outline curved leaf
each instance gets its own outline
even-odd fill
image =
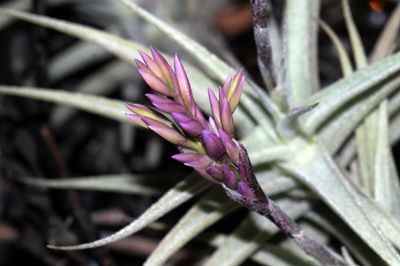
[[[317,60],[316,50],[318,26],[312,18],[319,16],[320,1],[314,0],[291,0],[286,3],[286,11],[287,27],[285,35],[287,43],[287,57],[288,77],[290,86],[289,99],[288,103],[290,108],[302,106],[303,101],[314,92],[319,90],[319,86],[316,79],[318,77],[317,70]],[[304,37],[306,34],[307,38]]]
[[[123,122],[130,122],[130,120],[125,117],[126,109],[123,101],[108,99],[103,97],[69,92],[65,91],[60,91],[48,89],[25,87],[4,86],[0,86],[0,93],[42,100],[50,102],[64,105],[76,108],[116,120]]]
[[[175,183],[182,179],[177,174],[169,174],[161,176],[135,175],[112,175],[100,176],[76,177],[65,179],[51,179],[39,178],[19,177],[17,180],[23,183],[40,187],[56,189],[66,189],[89,190],[109,192],[115,192],[151,196],[159,195],[164,191],[165,191],[168,185],[172,186]]]
[[[168,37],[172,38],[184,48],[204,66],[208,69],[211,74],[215,76],[220,83],[223,83],[229,75],[233,74],[236,71],[221,60],[215,55],[211,53],[203,46],[191,39],[186,35],[159,19],[129,0],[118,0],[121,2],[131,9],[131,10],[166,34]],[[244,92],[241,98],[241,102],[251,114],[255,118],[260,121],[267,119],[269,119],[264,110],[255,102],[258,96],[253,90],[249,90],[252,86],[246,80],[243,91]],[[270,99],[267,95],[263,95],[264,103],[268,110],[274,117],[278,117],[280,112],[273,102]]]
[[[367,59],[363,44],[362,43],[359,33],[355,25],[351,12],[348,0],[342,0],[343,11],[347,29],[349,33],[352,49],[357,68],[358,69],[365,67],[367,64]]]
[[[33,23],[56,30],[95,44],[100,46],[121,59],[131,64],[135,64],[134,59],[140,57],[138,50],[148,53],[150,52],[147,47],[93,28],[52,18],[27,13],[8,9],[0,9],[0,13]],[[196,68],[191,66],[190,64],[184,63],[186,72],[191,83],[196,101],[201,108],[209,113],[209,103],[206,92],[208,87],[217,89],[218,85]],[[234,115],[236,125],[239,126],[238,134],[244,134],[250,131],[254,124],[252,120],[242,110],[237,109]],[[265,113],[260,110],[259,117],[265,117]],[[250,106],[257,106],[252,99],[251,101]],[[233,71],[228,74],[234,74],[234,71]]]
[[[186,243],[192,239],[202,231],[236,209],[242,207],[228,197],[227,197],[221,188],[217,187],[211,191],[189,210],[174,227],[164,238],[146,261],[145,265],[161,265],[173,254]],[[289,179],[276,177],[275,183],[271,181],[261,185],[264,191],[269,195],[293,188],[294,183]]]
[[[365,243],[369,246],[390,265],[398,265],[400,262],[400,257],[396,251],[383,235],[391,238],[394,234],[399,235],[400,230],[388,231],[395,229],[385,224],[388,227],[383,228],[382,218],[372,214],[372,209],[376,210],[376,206],[367,203],[354,188],[348,181],[326,151],[320,150],[316,145],[310,144],[302,149],[308,153],[306,157],[302,152],[297,159],[293,159],[290,163],[286,163],[280,164],[284,169],[304,182],[311,189],[335,212],[351,227],[353,231],[363,239]],[[380,230],[377,229],[376,225],[380,225]],[[379,223],[376,219],[380,219]]]
[[[400,53],[393,54],[394,55],[372,65],[359,70],[348,76],[336,82],[325,89],[310,97],[304,105],[310,105],[319,102],[319,106],[312,111],[303,115],[300,119],[302,122],[304,132],[308,135],[312,135],[315,132],[333,115],[344,106],[354,99],[374,88],[378,84],[384,81],[400,71]]]
[[[235,230],[220,246],[213,254],[210,259],[205,265],[210,266],[218,266],[239,265],[250,256],[269,238],[280,230],[274,224],[264,217],[252,212],[247,215],[247,216]],[[310,209],[311,205],[310,203],[306,201],[292,200],[289,198],[286,199],[278,200],[277,203],[283,210],[288,215],[293,219],[296,219]]]
[[[210,183],[206,182],[196,174],[193,174],[181,182],[171,189],[147,210],[137,219],[117,232],[111,235],[93,242],[74,246],[56,246],[48,245],[49,248],[61,250],[72,250],[87,249],[102,246],[119,240],[127,237],[144,228],[148,225],[188,200],[197,194],[209,187]]]

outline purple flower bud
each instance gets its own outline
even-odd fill
[[[229,105],[226,98],[223,98],[223,104],[221,112],[221,118],[222,128],[232,139],[234,136],[234,123],[232,113],[230,109]]]
[[[167,79],[166,82],[171,89],[175,91],[179,90],[179,85],[176,77],[175,74],[170,66],[164,57],[156,50],[152,47],[151,46],[151,50],[154,60],[160,68],[164,75]]]
[[[136,124],[143,127],[144,128],[148,129],[149,128],[147,124],[142,120],[141,116],[133,114],[125,114],[126,117]]]
[[[219,103],[215,95],[209,87],[208,89],[209,99],[212,113],[215,123],[217,124],[219,128],[222,128],[220,116],[220,112]]]
[[[195,136],[199,136],[201,135],[203,130],[204,130],[203,126],[196,120],[192,118],[181,113],[177,113],[173,112],[172,115],[174,119],[181,128],[190,135]]]
[[[168,124],[166,124],[164,123],[153,119],[148,117],[142,116],[141,117],[142,121],[143,121],[149,126],[158,126],[165,127],[174,128],[174,126],[170,120]]]
[[[155,91],[163,95],[171,97],[174,97],[175,95],[174,91],[173,91],[159,78],[154,74],[140,69],[138,71],[147,84]]]
[[[197,168],[197,167],[193,169],[201,176],[208,181],[215,184],[221,184],[221,182],[213,177],[207,173],[206,169],[202,168]]]
[[[235,166],[238,166],[239,156],[239,150],[237,146],[234,141],[230,138],[226,132],[220,129],[219,132],[221,141],[223,144],[225,148],[227,154],[230,159]]]
[[[177,79],[179,86],[179,94],[177,90],[177,92],[178,96],[184,105],[186,106],[188,110],[192,111],[192,108],[194,104],[194,101],[190,84],[185,71],[180,60],[179,59],[177,55],[175,55],[175,71]]]
[[[207,167],[206,170],[207,173],[216,179],[220,181],[223,181],[224,179],[224,175],[220,167],[214,166],[209,166],[211,167]]]
[[[193,116],[197,119],[198,122],[202,124],[203,128],[208,128],[208,125],[200,109],[196,103],[194,102],[193,108],[192,111]]]
[[[223,92],[224,96],[228,98],[231,86],[232,80],[232,75],[230,75],[225,81],[223,87]]]
[[[187,153],[183,154],[177,154],[171,157],[174,159],[183,163],[187,166],[195,168],[196,167],[204,168],[205,169],[210,166],[214,165],[215,163],[208,155],[195,153]]]
[[[150,129],[171,143],[178,146],[184,146],[186,142],[186,138],[183,136],[176,130],[172,128],[165,126],[149,126]]]
[[[186,163],[197,160],[201,154],[197,153],[179,153],[181,154],[176,154],[172,156],[172,158],[182,163]]]
[[[219,129],[217,125],[216,124],[215,120],[210,116],[209,119],[209,124],[211,128],[211,129],[213,132],[214,133],[219,137],[220,137],[219,133]]]
[[[155,107],[162,111],[170,114],[174,112],[181,113],[183,113],[187,111],[186,107],[181,104],[167,98],[152,94],[146,94],[146,95],[150,100]]]
[[[218,136],[209,130],[203,130],[202,135],[204,144],[206,149],[209,156],[217,160],[221,160],[225,153],[225,150],[223,146],[221,141]]]
[[[140,51],[139,52],[139,53],[141,56],[146,65],[150,70],[153,74],[165,83],[167,81],[162,71],[156,62],[146,54],[144,52]]]
[[[256,197],[256,196],[250,188],[250,187],[243,182],[239,182],[238,185],[238,192],[242,195],[246,197],[255,199]]]
[[[137,115],[150,118],[170,127],[173,127],[173,123],[166,117],[160,113],[143,105],[137,104],[131,104],[125,103],[125,105],[129,110],[133,112]]]
[[[236,190],[238,186],[238,180],[236,175],[235,174],[227,165],[223,164],[222,164],[221,168],[223,172],[225,179],[225,184],[227,187],[231,189]]]
[[[150,68],[148,68],[148,66],[144,64],[140,61],[136,59],[134,60],[137,65],[138,69],[141,70],[148,72],[151,72]]]
[[[245,76],[241,73],[243,73],[243,69],[242,69],[235,75],[233,84],[234,88],[234,90],[231,90],[231,91],[228,97],[228,100],[232,114],[234,112],[239,102],[243,89],[245,78]]]

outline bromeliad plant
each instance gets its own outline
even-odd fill
[[[175,57],[175,73],[165,59],[156,50],[151,48],[153,59],[144,53],[140,52],[145,64],[140,61],[136,61],[140,74],[149,86],[164,97],[152,94],[145,94],[158,110],[154,110],[139,104],[126,104],[127,108],[136,114],[125,115],[133,122],[143,127],[151,130],[178,147],[180,153],[172,157],[177,160],[194,169],[200,176],[213,183],[222,185],[229,197],[251,210],[268,218],[279,227],[309,254],[314,256],[325,265],[345,265],[344,260],[311,238],[271,200],[265,195],[254,174],[252,166],[246,150],[234,137],[234,127],[233,114],[238,104],[243,88],[245,78],[241,69],[234,77],[229,76],[222,87],[218,89],[219,95],[218,99],[210,88],[207,89],[212,113],[207,122],[196,103],[185,71],[177,55]],[[161,113],[159,111],[172,115],[174,123]]]
[[[147,94],[155,109],[133,103],[125,105],[134,113],[126,115],[138,125],[150,129],[178,147],[179,153],[173,158],[195,169],[199,175],[211,182],[205,182],[196,176],[190,176],[169,190],[139,218],[113,235],[88,244],[54,248],[68,250],[98,247],[131,235],[210,187],[211,183],[220,184],[226,192],[217,187],[204,194],[167,234],[147,260],[146,265],[162,265],[180,248],[192,239],[198,239],[217,249],[207,260],[207,265],[239,265],[248,258],[262,265],[341,265],[400,265],[400,193],[399,178],[390,149],[400,138],[399,91],[400,53],[392,54],[400,23],[397,7],[370,57],[366,56],[350,12],[348,1],[342,2],[345,21],[348,29],[357,70],[353,70],[347,53],[336,34],[326,24],[319,20],[320,1],[287,0],[282,30],[277,27],[270,2],[266,0],[251,0],[251,4],[259,66],[267,92],[245,78],[242,70],[226,79],[234,70],[199,44],[128,0],[119,0],[138,15],[157,27],[177,42],[212,74],[207,75],[185,62],[185,70],[176,56],[174,71],[158,52],[152,49],[152,58],[136,50],[147,51],[143,46],[94,29],[67,22],[12,10],[0,10],[4,14],[64,32],[98,45],[131,64],[134,57],[142,56],[143,62],[136,61],[141,76],[157,94]],[[121,121],[126,121],[122,102],[98,97],[44,89],[3,87],[0,92],[57,102],[106,116]],[[317,41],[318,23],[331,38],[338,51],[344,77],[323,89],[319,88],[317,65]],[[199,236],[206,228],[240,207],[229,198],[252,210],[230,234]],[[278,232],[276,227],[258,214],[268,217],[318,261],[285,242],[268,241]],[[342,258],[330,244],[332,239],[340,243]],[[51,187],[53,183],[41,181],[26,180],[34,184]],[[307,235],[289,216],[299,220],[307,230]],[[217,87],[214,80],[223,85],[216,93],[206,87]],[[207,122],[200,109],[211,114]],[[274,196],[287,215],[272,201]],[[318,241],[313,240],[308,234],[318,237]]]

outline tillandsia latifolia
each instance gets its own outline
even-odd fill
[[[241,69],[235,76],[229,76],[222,87],[219,87],[218,99],[209,87],[208,92],[212,113],[207,122],[196,103],[193,97],[191,86],[181,62],[176,54],[174,63],[175,71],[170,67],[165,58],[152,48],[153,59],[147,55],[140,52],[144,62],[136,61],[140,74],[151,88],[162,96],[151,94],[146,94],[156,110],[137,104],[126,104],[127,108],[134,113],[126,116],[131,120],[142,127],[150,129],[168,141],[177,146],[180,153],[172,157],[177,160],[192,168],[202,177],[208,181],[222,186],[230,198],[255,212],[268,218],[284,231],[289,236],[304,250],[325,265],[345,265],[344,260],[311,238],[270,199],[265,195],[256,178],[246,148],[235,139],[233,113],[238,105],[243,88],[245,78]],[[160,111],[171,115],[175,124],[166,117]]]
[[[125,104],[134,113],[127,115],[134,123],[153,131],[178,147],[179,153],[172,158],[193,168],[196,172],[168,189],[159,199],[134,221],[112,235],[89,243],[76,245],[83,242],[51,242],[51,248],[70,250],[99,247],[130,236],[193,198],[195,202],[167,233],[147,259],[145,265],[163,265],[190,240],[202,241],[211,251],[195,261],[206,265],[239,265],[250,259],[260,265],[400,265],[400,182],[390,149],[400,138],[399,105],[400,53],[394,53],[400,23],[400,6],[395,9],[373,51],[368,58],[351,14],[348,1],[342,1],[344,20],[349,33],[356,71],[345,47],[332,29],[320,19],[320,8],[327,8],[326,1],[286,0],[280,28],[276,22],[270,1],[252,0],[250,2],[257,51],[257,59],[265,91],[252,81],[245,69],[236,71],[197,42],[129,0],[119,0],[129,9],[174,40],[205,69],[207,73],[187,62],[183,63],[163,53],[163,56],[153,49],[96,29],[43,16],[1,8],[0,13],[60,31],[102,47],[122,60],[135,65],[134,58],[142,57],[142,62],[135,61],[142,77],[157,94],[146,94],[153,107],[138,104]],[[0,92],[60,103],[124,122],[130,121],[124,116],[127,111],[123,103],[127,101],[111,100],[105,97],[39,88],[0,87]],[[331,39],[339,55],[343,77],[320,90],[318,81],[317,34],[319,25]],[[233,231],[216,233],[205,230],[244,205],[255,212],[249,212],[235,225]],[[36,186],[72,188],[64,183],[24,178],[22,181]],[[144,194],[142,185],[134,177],[122,184]],[[263,216],[266,216],[299,245],[303,250],[278,235],[278,229]],[[99,176],[96,186],[107,190],[107,183]],[[207,121],[202,112],[206,112],[211,117]]]

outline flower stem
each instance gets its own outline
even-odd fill
[[[308,254],[320,261],[324,265],[347,265],[340,256],[329,249],[324,245],[318,242],[310,236],[292,219],[273,201],[267,197],[262,199],[258,198],[254,199],[243,196],[238,192],[223,185],[224,188],[228,196],[245,207],[267,218],[276,225],[288,236],[294,240],[296,244]]]

